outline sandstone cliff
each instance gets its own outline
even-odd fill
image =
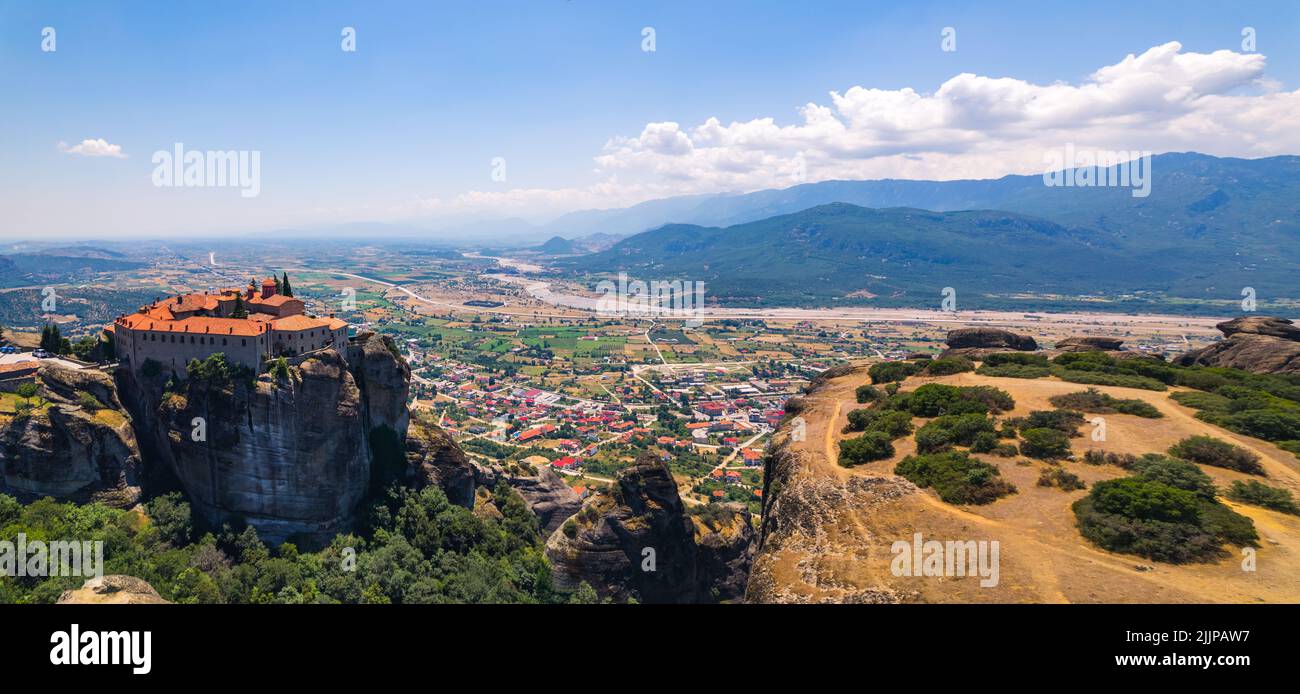
[[[166,374],[136,379],[125,373],[141,416],[142,436],[150,438],[147,455],[168,468],[181,483],[196,512],[215,525],[239,517],[256,527],[263,538],[276,543],[296,533],[321,538],[349,529],[372,480],[372,443],[378,443],[388,465],[403,466],[402,447],[407,425],[406,401],[410,371],[387,338],[364,334],[349,349],[350,362],[329,349],[315,353],[289,369],[288,375],[192,377],[166,389]]]
[[[1203,348],[1182,354],[1177,358],[1176,363],[1186,366],[1197,365],[1236,368],[1256,373],[1277,374],[1300,374],[1300,327],[1296,327],[1291,320],[1271,317],[1254,316],[1238,318],[1215,325],[1225,335],[1225,339]]]
[[[81,502],[96,501],[123,508],[133,506],[140,497],[140,475],[141,457],[130,421],[123,411],[112,379],[97,370],[76,370],[45,364],[37,374],[39,391],[29,415],[0,418],[0,489],[21,498],[53,497]]]
[[[474,505],[476,481],[475,470],[463,451],[445,431],[429,422],[417,419],[408,427],[406,441],[407,484],[416,489],[437,485],[442,489],[451,503],[470,508]]]
[[[727,518],[702,522],[702,529],[686,512],[668,467],[651,456],[643,456],[632,466],[621,471],[612,493],[592,496],[575,516],[559,526],[547,541],[546,555],[552,563],[557,587],[572,590],[585,581],[600,594],[622,602],[631,599],[649,603],[687,603],[710,602],[734,594],[748,570],[749,541],[753,538],[746,512],[741,519]],[[736,510],[722,509],[722,515],[731,516]],[[697,536],[705,540],[704,547],[697,542]]]

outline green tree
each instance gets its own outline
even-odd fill
[[[280,282],[281,286],[281,291],[285,296],[292,297],[294,296],[292,288],[288,277],[287,276],[287,272],[284,272],[282,281]]]

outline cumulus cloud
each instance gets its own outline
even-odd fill
[[[857,86],[828,94],[828,104],[809,103],[798,109],[797,122],[783,125],[770,116],[726,124],[713,117],[691,127],[675,122],[649,122],[638,135],[613,136],[595,158],[600,183],[583,189],[509,191],[504,193],[468,193],[446,204],[462,208],[479,204],[524,208],[536,203],[610,206],[667,195],[776,188],[820,180],[894,178],[921,179],[994,178],[1009,174],[1042,173],[1051,154],[1072,143],[1077,149],[1173,151],[1193,150],[1214,155],[1252,157],[1300,153],[1300,90],[1287,92],[1265,74],[1266,56],[1222,50],[1206,53],[1184,52],[1180,43],[1172,41],[1097,69],[1079,83],[1035,84],[1021,79],[961,73],[927,93],[908,88],[891,90]]]
[[[120,145],[112,144],[103,139],[98,139],[85,139],[78,144],[70,146],[63,142],[58,143],[59,151],[70,154],[93,157],[127,158]]]

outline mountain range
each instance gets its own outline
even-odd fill
[[[928,181],[830,181],[746,194],[654,201],[620,211],[601,211],[602,231],[612,232],[665,215],[672,223],[637,233],[600,252],[560,263],[594,272],[628,271],[638,276],[702,280],[713,297],[736,304],[824,304],[829,301],[890,305],[933,305],[945,285],[963,289],[982,306],[1006,305],[1005,298],[1019,293],[1130,297],[1110,308],[1172,297],[1197,303],[1239,301],[1243,287],[1253,287],[1261,301],[1300,297],[1300,167],[1300,157],[1285,156],[1248,160],[1174,152],[1152,158],[1150,195],[1137,198],[1129,187],[1047,187],[1042,176],[1010,176],[988,180]]]

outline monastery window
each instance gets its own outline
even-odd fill
[[[225,346],[227,345],[227,338],[223,338],[222,344]]]

